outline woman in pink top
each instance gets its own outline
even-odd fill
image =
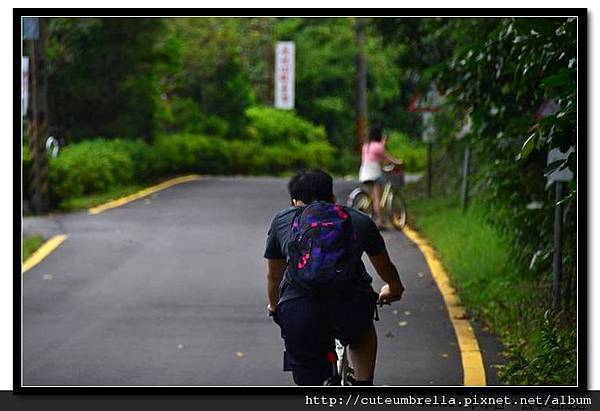
[[[396,159],[388,154],[385,149],[385,144],[387,140],[387,136],[383,135],[382,128],[378,124],[371,127],[369,135],[369,141],[362,146],[362,157],[361,166],[359,172],[359,181],[370,186],[370,193],[373,204],[374,221],[380,229],[383,228],[380,203],[383,186],[385,182],[381,165],[385,161],[396,164],[401,165],[401,161]]]

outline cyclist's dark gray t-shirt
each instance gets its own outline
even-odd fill
[[[267,236],[266,247],[264,255],[265,259],[287,259],[288,255],[287,248],[290,237],[292,221],[294,217],[299,211],[299,207],[291,207],[280,211],[274,216]],[[348,210],[352,220],[353,226],[357,236],[358,247],[361,257],[364,251],[370,256],[380,254],[386,251],[385,243],[377,227],[368,215],[351,208]],[[305,296],[306,292],[292,285],[287,278],[287,269],[280,286],[279,303],[295,298]],[[357,291],[374,292],[371,286],[372,278],[368,273],[362,261],[359,261],[358,270],[355,282],[351,287]]]

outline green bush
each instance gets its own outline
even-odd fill
[[[249,129],[249,135],[263,144],[274,145],[300,143],[326,142],[326,132],[323,126],[317,126],[302,118],[291,111],[280,110],[268,107],[252,107],[246,110],[246,115],[249,119],[250,123]]]
[[[208,173],[227,173],[229,169],[229,161],[227,154],[226,141],[218,138],[189,134],[174,134],[161,136],[156,139],[154,144],[168,164],[167,170],[173,173],[191,172]]]
[[[291,171],[301,168],[312,168],[316,167],[329,168],[334,162],[334,149],[325,142],[292,143],[288,145],[264,145],[256,141],[240,140],[224,140],[219,138],[186,134],[160,136],[156,139],[155,144],[158,150],[169,165],[168,170],[173,173],[189,172],[227,174],[276,174],[286,171]]]
[[[57,205],[68,199],[85,195],[102,193],[112,188],[133,183],[140,183],[164,176],[186,173],[227,174],[278,174],[305,168],[323,168],[329,170],[335,165],[335,150],[326,140],[323,128],[314,126],[291,113],[268,109],[256,108],[250,112],[255,119],[249,131],[254,134],[254,138],[228,140],[221,137],[212,137],[190,133],[168,134],[156,137],[152,145],[141,140],[119,139],[108,140],[100,138],[70,145],[64,148],[56,159],[51,159],[49,175],[53,202]]]
[[[130,157],[133,162],[134,168],[134,180],[138,182],[146,181],[164,174],[168,166],[168,162],[157,147],[146,143],[142,140],[121,139],[117,139],[110,142],[117,151],[125,153]]]
[[[102,192],[117,184],[128,183],[134,181],[135,171],[135,165],[129,153],[120,146],[118,141],[111,141],[99,138],[67,146],[63,149],[58,157],[50,160],[49,175],[51,197],[55,203],[63,199],[81,195]]]
[[[223,118],[203,112],[197,102],[190,98],[174,97],[167,107],[168,114],[164,120],[165,125],[168,130],[185,133],[198,134],[206,134],[222,136],[226,136],[230,131],[229,124]]]
[[[291,150],[289,154],[293,164],[293,169],[306,168],[322,168],[326,170],[332,168],[335,158],[335,149],[327,143],[323,141],[313,141],[315,142],[303,143],[300,144],[295,142],[291,145]]]
[[[507,344],[505,354],[509,360],[508,365],[500,370],[500,376],[508,385],[577,385],[577,331],[574,325],[568,327],[558,326],[559,318],[547,311],[538,326],[539,333],[534,350],[528,350],[528,341],[523,338]],[[534,351],[529,356],[528,351]]]
[[[361,160],[359,155],[355,152],[347,150],[340,150],[335,154],[336,159],[333,164],[330,171],[338,175],[356,175],[359,169]]]

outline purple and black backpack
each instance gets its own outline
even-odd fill
[[[288,274],[292,282],[307,290],[322,291],[326,292],[342,289],[350,283],[355,275],[360,255],[358,251],[357,241],[349,211],[344,207],[339,205],[320,201],[303,207],[293,220],[290,241],[288,247]]]

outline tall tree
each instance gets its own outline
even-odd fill
[[[172,70],[162,76],[163,97],[170,114],[168,123],[171,129],[204,132],[238,137],[243,134],[246,121],[244,111],[254,102],[254,94],[249,77],[242,67],[242,33],[239,29],[240,20],[228,18],[169,18],[167,22],[170,43],[177,62]]]
[[[51,125],[60,127],[64,136],[72,140],[98,136],[119,136],[151,138],[157,127],[157,108],[159,100],[159,88],[155,68],[164,57],[159,48],[159,40],[164,28],[162,19],[156,18],[52,18],[48,26],[49,97]]]

